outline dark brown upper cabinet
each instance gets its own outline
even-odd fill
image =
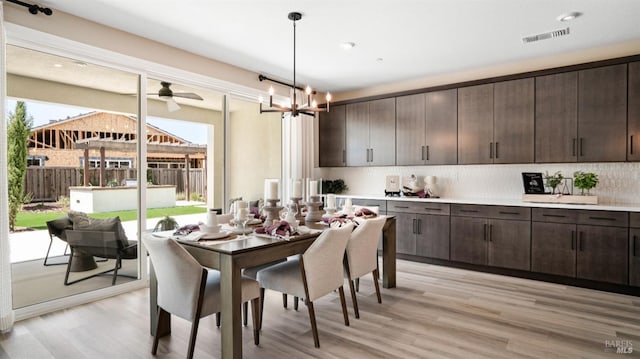
[[[441,91],[398,97],[396,99],[396,157],[397,165],[422,165],[427,164],[440,165],[457,163],[457,89]]]
[[[530,78],[514,80],[463,88],[458,89],[458,160],[460,164],[489,163],[529,163],[534,161],[534,80]]]
[[[342,167],[346,165],[346,105],[338,105],[330,108],[330,112],[321,112],[319,118],[319,167]]]
[[[346,105],[346,142],[347,146],[346,159],[347,166],[376,166],[395,165],[395,133],[396,129],[395,98],[384,99],[355,103]]]
[[[535,82],[533,78],[527,78],[516,80],[494,83],[494,163],[532,163],[534,159],[534,113],[535,109],[534,100]]]
[[[578,128],[577,151],[579,162],[626,161],[627,103],[627,64],[622,64],[580,71],[578,81]]]
[[[553,162],[575,162],[577,158],[577,140],[578,118],[577,112],[578,92],[578,72],[573,72],[563,73],[537,77],[535,95],[535,158],[536,162],[548,163]]]
[[[494,84],[486,84],[482,85],[460,88],[458,90],[458,164],[478,164],[493,163],[494,152],[493,145],[493,96]]]
[[[628,77],[629,81],[628,88],[628,122],[627,155],[627,160],[632,161],[640,161],[640,62],[634,62],[629,64],[629,72]]]

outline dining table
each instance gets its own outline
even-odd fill
[[[223,319],[221,323],[221,358],[242,358],[242,346],[241,287],[242,269],[268,263],[294,255],[303,253],[328,226],[322,222],[305,224],[303,233],[285,239],[266,235],[255,234],[241,235],[233,234],[229,237],[216,240],[186,240],[169,232],[144,234],[148,236],[167,236],[176,239],[201,265],[220,271],[221,285],[221,314]],[[381,253],[382,261],[381,279],[384,288],[396,288],[396,220],[394,216],[387,216],[383,229]],[[161,323],[157,323],[157,281],[151,260],[150,262],[149,280],[150,292],[150,321],[151,335],[154,335],[157,327],[159,337],[170,334],[171,330],[171,320],[169,315]]]

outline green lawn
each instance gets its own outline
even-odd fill
[[[62,217],[64,214],[57,212],[43,212],[39,213],[31,212],[21,212],[17,214],[16,226],[37,229],[46,229],[46,222],[50,220]],[[191,214],[206,213],[206,208],[198,206],[177,206],[179,207],[162,208],[148,209],[146,218],[157,218],[167,216],[173,216]],[[88,215],[94,218],[105,218],[119,216],[122,221],[137,220],[137,210],[124,211],[96,213]]]

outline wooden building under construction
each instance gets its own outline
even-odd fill
[[[28,166],[65,167],[84,167],[87,160],[89,169],[100,167],[102,157],[106,168],[136,168],[136,150],[134,145],[138,138],[136,131],[138,121],[135,117],[119,114],[103,112],[91,112],[70,118],[56,121],[32,129],[28,142]],[[146,124],[147,162],[149,168],[205,168],[206,146],[193,144],[152,125]]]

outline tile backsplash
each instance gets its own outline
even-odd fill
[[[325,179],[333,179],[342,178],[350,189],[346,194],[357,195],[384,195],[386,175],[397,175],[407,177],[413,174],[417,176],[421,185],[424,185],[424,176],[436,176],[439,194],[441,198],[512,199],[520,199],[524,193],[521,172],[547,172],[551,174],[560,171],[566,177],[572,177],[575,171],[593,172],[599,176],[599,183],[590,193],[597,195],[600,204],[640,204],[640,162],[631,163],[585,163],[541,164],[485,165],[414,166],[323,168],[316,168],[314,174]],[[574,193],[579,193],[579,189],[574,189]]]

